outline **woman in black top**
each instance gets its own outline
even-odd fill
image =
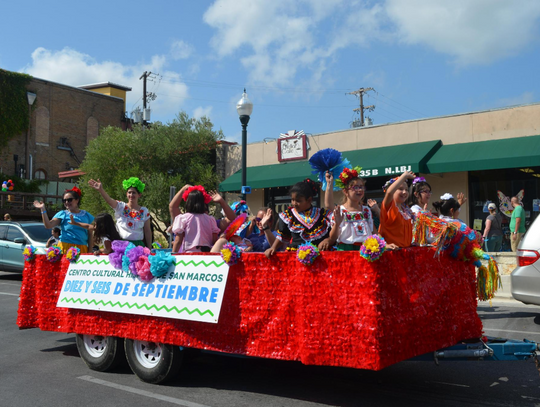
[[[496,205],[495,203],[491,203],[487,206],[490,213],[486,220],[486,224],[485,229],[483,234],[483,238],[485,243],[485,247],[487,252],[499,252],[501,249],[503,235],[502,228],[502,221],[500,213],[497,212]]]

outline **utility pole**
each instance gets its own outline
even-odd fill
[[[355,112],[360,112],[361,121],[360,126],[364,126],[364,111],[372,111],[375,109],[375,105],[364,106],[363,103],[363,95],[369,91],[375,91],[375,89],[370,87],[368,88],[361,88],[355,91],[347,93],[360,97],[359,98],[360,103],[359,108],[356,108],[352,110]]]
[[[152,101],[156,99],[156,94],[152,92],[147,92],[147,80],[149,77],[152,82],[152,79],[156,78],[156,74],[151,74],[153,73],[149,71],[145,71],[139,79],[143,79],[143,121],[142,119],[143,126],[146,125],[146,121],[144,118],[146,114],[147,102],[147,100]]]

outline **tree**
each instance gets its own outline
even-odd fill
[[[139,177],[146,185],[140,203],[148,208],[151,214],[154,231],[159,231],[165,236],[164,228],[159,223],[168,223],[170,219],[168,208],[170,186],[174,186],[179,190],[184,184],[203,185],[207,189],[215,189],[219,180],[215,170],[215,152],[217,141],[223,138],[222,131],[213,131],[213,124],[205,117],[198,120],[191,119],[186,113],[182,112],[169,124],[155,123],[149,127],[135,126],[133,131],[124,131],[115,127],[107,127],[102,129],[99,136],[91,142],[87,148],[85,158],[80,168],[85,174],[81,180],[81,188],[83,192],[82,206],[94,215],[103,212],[113,212],[96,191],[88,186],[88,179],[100,179],[106,191],[112,198],[125,201],[126,193],[122,187],[122,181],[133,176]]]
[[[29,108],[26,94],[27,90],[26,87],[30,82],[32,77],[26,74],[21,74],[0,69],[0,150],[7,146],[8,141],[14,137],[24,132],[28,129],[29,121]]]

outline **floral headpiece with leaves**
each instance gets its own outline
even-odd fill
[[[352,179],[356,179],[359,178],[359,174],[362,169],[362,167],[357,166],[351,169],[349,168],[344,168],[340,175],[339,174],[339,178],[335,180],[335,184],[341,189],[346,189],[348,184]]]
[[[139,193],[143,193],[145,188],[145,184],[141,182],[139,178],[135,177],[131,177],[128,179],[123,181],[122,185],[124,190],[127,190],[132,187],[136,189]]]
[[[389,180],[384,184],[382,188],[385,193],[386,191],[399,177],[396,177]]]
[[[213,200],[202,185],[197,185],[195,186],[190,187],[183,193],[182,197],[184,201],[187,201],[189,194],[193,191],[200,191],[203,195],[204,199],[204,203],[207,204],[209,203]]]

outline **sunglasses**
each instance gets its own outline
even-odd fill
[[[257,222],[261,222],[262,220],[262,218],[258,217],[256,217],[255,220]],[[272,218],[268,219],[271,221],[272,221]]]
[[[72,202],[74,198],[68,198],[66,199],[62,199],[62,202],[65,203],[70,203]]]

